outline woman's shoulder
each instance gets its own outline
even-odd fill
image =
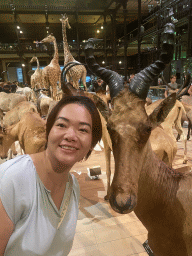
[[[36,180],[35,171],[32,160],[29,155],[22,155],[8,161],[0,165],[0,197],[6,211],[11,220],[15,223],[20,220],[22,216],[26,216],[29,212],[31,208],[34,201],[35,192],[36,184]]]
[[[22,155],[14,158],[5,162],[0,165],[0,182],[5,175],[7,177],[5,178],[9,178],[16,179],[17,177],[21,177],[23,178],[30,175],[31,176],[33,172],[30,171],[34,168],[33,162],[29,155]]]

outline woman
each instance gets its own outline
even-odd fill
[[[88,158],[92,150],[101,138],[102,132],[100,117],[98,112],[94,104],[89,98],[82,96],[70,96],[62,99],[53,109],[49,115],[47,120],[46,129],[47,143],[45,151],[36,154],[19,156],[2,164],[0,170],[0,255],[5,255],[9,256],[16,255],[40,255],[53,256],[68,255],[72,246],[78,214],[79,192],[79,186],[77,181],[74,176],[69,173],[73,165],[77,162]]]

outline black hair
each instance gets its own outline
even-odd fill
[[[48,142],[48,137],[51,130],[55,122],[57,115],[62,108],[63,107],[66,105],[73,103],[77,103],[83,106],[88,110],[91,115],[92,119],[92,149],[93,149],[98,142],[99,141],[101,140],[102,134],[102,126],[100,116],[98,111],[96,107],[94,102],[89,98],[85,96],[64,96],[53,108],[49,114],[47,119],[46,128],[46,138]],[[86,159],[90,156],[90,155],[92,151],[91,149],[87,154]]]

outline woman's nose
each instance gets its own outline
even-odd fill
[[[76,130],[72,127],[71,127],[67,129],[64,135],[64,138],[67,140],[71,140],[69,141],[74,140],[74,142],[77,138]]]

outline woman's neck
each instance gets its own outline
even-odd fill
[[[32,159],[36,168],[36,170],[41,180],[46,188],[51,191],[63,186],[68,182],[68,174],[70,170],[70,168],[68,168],[65,166],[59,163],[54,163],[54,161],[51,161],[51,160],[46,151],[45,151],[32,155],[31,156]]]

